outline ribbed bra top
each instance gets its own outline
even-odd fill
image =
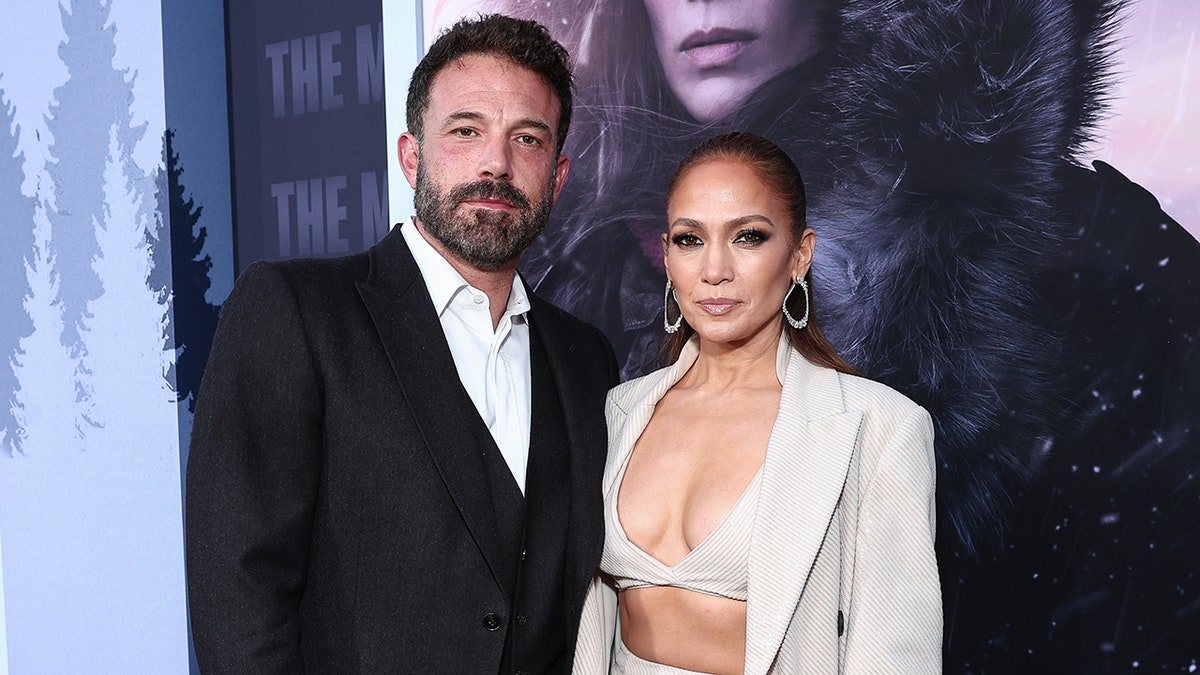
[[[612,491],[605,499],[605,541],[600,569],[612,577],[618,590],[663,586],[676,587],[745,602],[748,596],[748,562],[753,519],[762,473],[761,467],[737,501],[716,528],[682,559],[673,566],[668,566],[637,546],[628,539],[620,522],[617,507],[618,496],[629,461],[627,456]]]

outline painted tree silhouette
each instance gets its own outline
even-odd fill
[[[20,406],[18,395],[20,387],[14,367],[20,354],[20,341],[33,333],[33,323],[23,306],[29,289],[25,272],[26,257],[31,254],[34,245],[33,222],[34,200],[22,193],[21,187],[24,180],[23,155],[18,149],[19,128],[15,124],[15,109],[0,87],[0,194],[0,452],[9,455],[20,451],[25,434],[18,416]]]
[[[53,138],[46,170],[54,185],[53,209],[49,214],[52,230],[50,247],[59,271],[63,324],[62,342],[77,359],[88,353],[81,334],[89,314],[88,304],[104,291],[91,263],[97,252],[95,223],[103,221],[104,195],[103,177],[108,154],[109,130],[115,128],[118,144],[127,151],[143,136],[145,126],[133,127],[130,106],[133,95],[132,79],[127,70],[117,70],[113,67],[115,26],[109,23],[110,3],[97,0],[71,0],[70,9],[60,8],[66,39],[57,50],[68,71],[68,80],[54,91],[54,99],[50,105],[47,126]]]
[[[204,252],[208,229],[198,225],[203,209],[191,196],[185,197],[186,190],[181,178],[184,170],[173,144],[174,132],[168,129],[164,135],[165,168],[157,176],[159,213],[168,217],[168,228],[159,227],[160,239],[165,239],[170,251],[170,279],[172,291],[173,328],[177,359],[175,365],[175,387],[179,401],[187,400],[189,412],[194,410],[195,399],[211,347],[221,306],[208,303],[205,296],[211,285],[210,271],[213,265],[211,257]],[[161,291],[165,291],[167,279],[158,270],[163,266],[158,264],[150,282],[151,287]],[[163,242],[155,247],[155,256],[162,256]],[[169,230],[169,238],[160,234],[163,229]]]
[[[50,224],[49,252],[58,275],[58,302],[62,311],[61,341],[75,363],[75,428],[82,439],[87,428],[96,425],[91,412],[94,402],[92,368],[87,343],[88,323],[92,317],[90,306],[105,291],[92,263],[99,254],[96,226],[105,221],[105,169],[110,157],[109,146],[110,131],[115,139],[128,183],[140,191],[143,177],[129,155],[146,130],[144,125],[132,126],[133,77],[127,69],[117,70],[113,64],[116,28],[109,20],[110,3],[103,0],[70,0],[70,8],[59,8],[66,39],[57,50],[68,71],[67,81],[54,90],[54,100],[50,103],[47,127],[52,137],[46,170],[53,187],[52,210],[48,213]]]
[[[125,444],[137,437],[139,429],[144,430],[149,418],[174,418],[174,408],[165,375],[169,360],[164,348],[164,331],[168,316],[167,297],[149,288],[147,282],[153,266],[148,228],[152,222],[142,206],[142,196],[130,183],[128,176],[132,163],[124,155],[113,133],[109,141],[109,160],[105,168],[105,201],[104,220],[97,222],[98,255],[93,266],[104,287],[104,293],[92,303],[87,337],[96,396],[89,408],[97,425],[104,428],[88,433],[102,442],[89,445],[93,448],[117,437]],[[110,444],[109,451],[120,447],[121,443]],[[165,408],[170,414],[154,415]]]

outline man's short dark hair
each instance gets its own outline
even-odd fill
[[[463,19],[441,34],[414,70],[408,91],[406,115],[407,126],[420,143],[423,139],[423,116],[430,103],[430,89],[435,76],[450,63],[469,55],[494,55],[541,75],[554,90],[560,102],[560,117],[556,131],[556,151],[560,154],[569,128],[572,110],[572,76],[568,52],[541,24],[530,20],[523,20],[492,13],[473,19]]]

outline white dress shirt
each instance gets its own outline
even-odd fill
[[[524,494],[528,456],[531,409],[530,335],[527,315],[530,305],[526,289],[519,276],[514,276],[504,315],[493,331],[489,297],[484,292],[473,287],[424,238],[410,218],[402,227],[402,234],[421,272],[451,351],[460,380],[490,432],[520,489]]]

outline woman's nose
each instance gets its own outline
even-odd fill
[[[711,285],[716,285],[733,279],[732,258],[729,251],[719,246],[710,246],[705,250],[704,265],[702,271],[702,280]]]

